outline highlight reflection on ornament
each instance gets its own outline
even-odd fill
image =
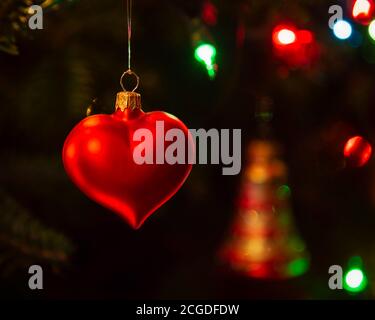
[[[237,204],[238,211],[231,230],[231,234],[221,253],[224,260],[228,262],[233,269],[251,277],[280,279],[302,275],[308,268],[309,262],[304,243],[294,229],[291,209],[289,204],[290,188],[286,183],[287,167],[280,159],[277,144],[264,140],[252,141],[248,148],[248,164],[245,169],[239,197]]]

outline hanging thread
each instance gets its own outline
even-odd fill
[[[139,84],[139,78],[137,74],[131,70],[131,49],[132,27],[132,9],[133,5],[132,0],[127,0],[126,5],[127,15],[126,13],[127,23],[127,46],[128,66],[128,70],[123,73],[120,79],[120,84],[124,92],[128,92],[127,91],[123,83],[124,77],[127,75],[134,76],[136,79],[136,85],[133,90],[130,90],[133,92],[138,88]]]
[[[132,0],[127,0],[127,34],[128,52],[128,70],[131,70],[131,45],[132,27]]]

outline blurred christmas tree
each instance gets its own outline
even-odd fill
[[[238,210],[229,240],[223,250],[223,256],[234,269],[251,277],[269,279],[283,279],[301,275],[306,272],[308,265],[308,257],[305,249],[305,245],[296,232],[289,203],[290,190],[286,178],[287,170],[285,165],[280,159],[278,148],[275,143],[265,140],[257,140],[250,143],[247,152],[248,163],[245,168],[238,204]]]

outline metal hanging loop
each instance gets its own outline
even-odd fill
[[[131,92],[135,92],[139,85],[139,76],[134,72],[130,69],[129,69],[123,73],[120,79],[120,84],[124,92],[128,92],[128,90],[126,90],[124,83],[123,84],[125,76],[129,75],[130,76],[134,76],[136,79],[136,83],[135,87],[131,90]]]

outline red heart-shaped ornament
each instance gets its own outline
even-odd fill
[[[66,171],[73,181],[88,197],[119,214],[135,229],[139,228],[148,217],[175,194],[187,178],[192,168],[188,162],[172,164],[165,163],[161,164],[156,163],[156,149],[163,147],[159,144],[164,143],[164,151],[173,141],[165,141],[165,133],[172,129],[179,129],[183,134],[186,143],[184,147],[187,155],[192,145],[191,135],[185,125],[177,118],[167,113],[159,111],[145,113],[139,108],[132,106],[128,99],[123,108],[119,108],[111,115],[95,115],[87,117],[75,126],[66,139],[63,150],[63,162]],[[147,141],[134,141],[133,133],[140,129],[148,129],[152,134],[152,146],[153,164],[137,164],[133,158],[133,152],[138,145]],[[164,128],[163,133],[156,129],[156,123],[162,123]]]

